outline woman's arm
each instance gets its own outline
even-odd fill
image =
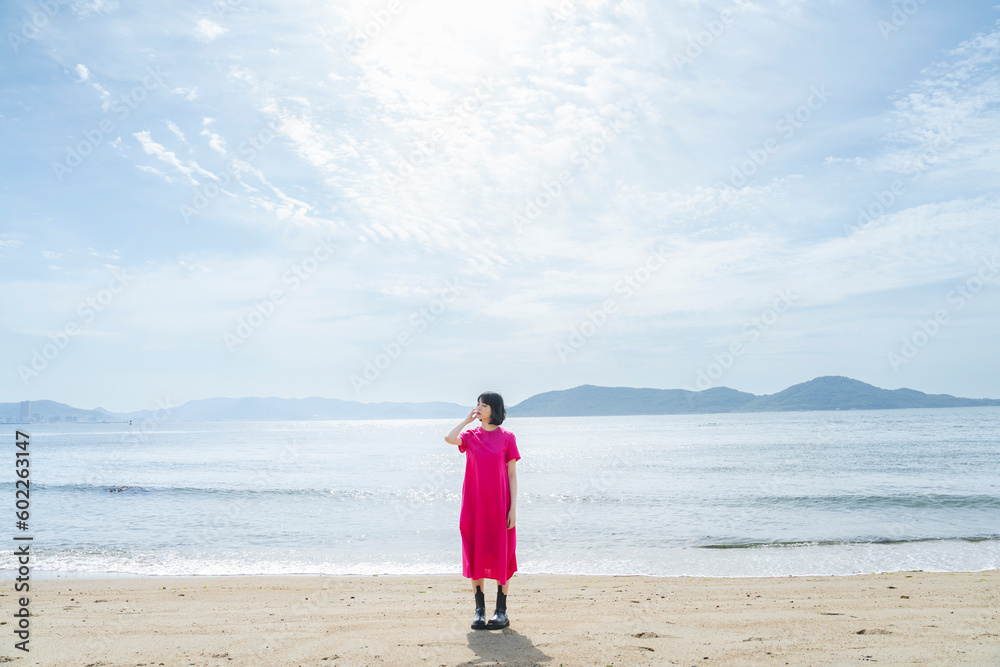
[[[469,424],[474,421],[476,414],[476,408],[473,408],[465,420],[453,428],[449,434],[445,437],[445,441],[454,445],[460,445],[461,443],[458,437],[459,433]]]
[[[507,466],[510,491],[510,509],[508,513],[507,529],[514,528],[516,521],[516,502],[517,490],[516,459],[508,461]]]

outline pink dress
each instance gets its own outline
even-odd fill
[[[507,462],[520,459],[514,434],[500,427],[488,432],[480,426],[460,433],[459,451],[467,454],[460,519],[463,560],[463,576],[474,580],[484,578],[493,579],[504,585],[517,569],[515,553],[516,527],[507,529],[507,517],[511,504]]]

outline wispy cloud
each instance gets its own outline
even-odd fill
[[[447,399],[486,346],[500,365],[496,379],[529,392],[577,382],[679,386],[778,289],[794,286],[801,299],[757,361],[779,387],[853,363],[898,319],[910,327],[914,309],[936,299],[942,281],[957,280],[984,254],[999,249],[996,151],[1000,148],[1000,29],[976,2],[949,4],[947,22],[930,2],[887,42],[877,30],[886,6],[862,3],[843,13],[799,0],[665,3],[518,0],[489,4],[436,0],[388,5],[356,0],[340,2],[180,4],[154,17],[104,0],[77,0],[34,41],[39,58],[20,63],[3,116],[10,125],[9,230],[0,241],[8,274],[0,279],[25,332],[51,329],[52,314],[101,282],[104,258],[70,251],[73,245],[122,256],[117,264],[142,267],[142,277],[100,325],[144,374],[134,381],[189,387],[195,377],[206,396],[247,390],[245,364],[256,367],[262,392],[339,394],[335,380],[377,340],[389,340],[446,277],[465,280],[469,290],[406,361],[372,388],[371,400],[403,400],[417,392]],[[241,365],[204,331],[225,331],[297,265],[319,232],[336,236],[340,254],[317,271],[241,353]],[[600,340],[555,372],[552,346],[583,313],[601,304],[653,248],[669,259],[602,332]],[[90,154],[57,191],[30,178],[33,162],[65,161],[82,146]],[[939,338],[935,344],[950,364],[906,368],[945,380],[980,343]],[[165,86],[144,89],[125,115],[108,106],[132,91],[155,64]],[[816,85],[833,92],[829,102],[803,120],[795,115]],[[196,211],[189,234],[178,234],[180,205]],[[27,344],[7,317],[3,343]],[[974,304],[990,327],[1000,326],[984,298]],[[789,115],[799,124],[790,137],[775,129]],[[734,187],[729,174],[744,163],[750,176]],[[177,351],[169,368],[149,349]],[[1000,394],[995,380],[981,380],[979,394]],[[777,135],[781,144],[763,160],[760,147]],[[841,324],[857,335],[830,343]],[[39,262],[43,249],[63,256]]]
[[[161,178],[168,183],[174,183],[173,179],[166,174],[160,170],[154,167],[147,165],[136,165],[136,168],[147,173],[153,174]]]
[[[88,83],[93,90],[97,91],[102,103],[102,110],[107,111],[110,107],[110,103],[111,94],[101,85],[95,81],[91,81],[91,73],[88,67],[83,64],[77,64],[74,69],[78,77],[78,83]]]
[[[1000,79],[997,74],[1000,63],[1000,21],[993,29],[975,35],[947,53],[948,58],[929,67],[894,104],[893,120],[898,129],[886,135],[888,150],[878,165],[903,173],[913,173],[944,164],[962,164],[965,168],[984,167],[993,172],[996,164],[994,156],[1000,145]]]
[[[200,133],[203,136],[208,138],[210,148],[223,156],[228,155],[225,148],[226,142],[219,134],[212,132],[209,128],[214,122],[213,118],[207,117],[202,120],[203,127]]]
[[[195,26],[195,35],[198,40],[204,43],[208,43],[227,33],[228,29],[208,19],[200,19]]]
[[[181,141],[186,144],[188,144],[186,137],[183,132],[173,121],[167,120],[166,123],[169,130]]]
[[[173,93],[180,96],[187,101],[193,101],[198,98],[198,86],[191,87],[193,88],[177,87],[172,90]]]
[[[183,161],[172,151],[166,149],[163,145],[152,140],[150,131],[145,130],[132,135],[139,141],[144,152],[166,163],[185,176],[190,184],[196,185],[200,182],[193,176],[196,173],[209,178],[214,178],[213,174],[202,168],[194,160]]]
[[[77,16],[82,19],[89,18],[96,15],[112,13],[118,9],[119,3],[115,0],[70,0],[70,5]]]

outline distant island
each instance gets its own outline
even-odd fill
[[[509,415],[518,417],[645,415],[836,410],[860,410],[992,406],[1000,406],[1000,400],[960,398],[945,394],[928,394],[910,389],[888,390],[842,376],[825,376],[793,386],[774,394],[760,396],[724,387],[711,388],[701,391],[654,389],[584,385],[572,389],[547,392],[530,397],[509,410]]]
[[[300,399],[250,397],[252,398],[217,398],[193,400],[166,410],[143,410],[116,414],[100,407],[89,411],[49,400],[0,403],[0,422],[15,423],[58,422],[90,422],[105,423],[154,418],[160,421],[195,422],[214,421],[287,421],[444,418],[466,415],[469,408],[448,402],[392,403],[367,403],[315,397]]]
[[[910,389],[888,390],[842,376],[824,376],[788,388],[778,393],[760,396],[724,387],[711,388],[701,391],[584,385],[570,389],[539,393],[507,409],[510,417],[651,415],[833,410],[861,410],[1000,406],[1000,399],[971,399],[942,394],[928,394]],[[216,398],[190,401],[165,411],[144,410],[125,413],[114,413],[100,408],[85,410],[48,400],[0,403],[0,423],[77,422],[105,423],[154,418],[169,421],[280,421],[463,418],[470,407],[448,402],[370,403],[313,397],[301,399],[271,398]]]

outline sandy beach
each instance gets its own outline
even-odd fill
[[[32,581],[30,654],[14,650],[11,631],[3,631],[5,662],[21,665],[460,665],[816,665],[878,662],[883,664],[1000,665],[1000,571],[965,573],[908,572],[840,577],[737,578],[723,579],[623,576],[516,575],[508,599],[511,627],[501,631],[472,631],[473,595],[461,576],[271,576],[48,579]],[[487,582],[487,615],[492,614],[496,583]],[[6,611],[15,607],[11,589],[2,593]]]

